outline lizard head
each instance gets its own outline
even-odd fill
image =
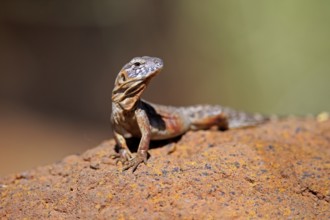
[[[135,57],[128,63],[123,67],[116,78],[114,88],[112,94],[112,101],[119,104],[122,108],[126,110],[130,110],[134,108],[135,104],[140,98],[144,90],[147,86],[151,79],[155,76],[162,70],[163,66],[163,62],[160,58],[144,56],[142,57]]]
[[[146,79],[156,75],[163,67],[163,62],[160,58],[144,56],[142,57],[136,57],[134,58],[128,63],[123,67],[121,72],[123,72],[128,80],[131,79],[135,80],[138,79]]]

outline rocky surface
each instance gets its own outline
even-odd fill
[[[57,163],[17,174],[10,175],[0,179],[0,219],[161,219],[256,219],[260,218],[265,219],[330,219],[330,120],[299,119],[291,119],[278,122],[273,122],[256,127],[232,130],[223,132],[213,130],[205,131],[189,132],[176,142],[160,145],[150,150],[150,157],[147,165],[141,164],[134,174],[129,171],[121,172],[121,164],[117,165],[109,158],[114,151],[114,140],[106,141],[99,146],[80,155],[69,156]]]

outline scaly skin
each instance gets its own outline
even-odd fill
[[[219,106],[201,105],[186,107],[180,107],[166,106],[150,103],[140,99],[143,92],[152,78],[158,74],[163,68],[163,61],[159,58],[145,56],[134,58],[121,69],[116,79],[112,95],[112,108],[111,121],[116,142],[120,149],[116,156],[124,165],[124,170],[132,168],[133,172],[141,162],[146,163],[150,140],[162,140],[172,138],[183,134],[189,130],[207,129],[216,125],[221,130],[232,128],[251,126],[264,122],[267,118],[257,115],[252,115],[225,107]],[[141,138],[136,156],[134,158],[126,143],[126,138],[135,137]]]

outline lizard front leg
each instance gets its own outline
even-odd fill
[[[113,131],[114,137],[119,148],[119,152],[115,154],[112,155],[113,158],[117,158],[117,161],[121,161],[123,164],[130,160],[132,158],[132,154],[128,147],[126,143],[126,140],[123,135],[120,134],[115,131]]]
[[[138,108],[135,112],[136,119],[141,133],[141,137],[137,153],[137,155],[133,158],[128,161],[127,160],[126,166],[122,169],[126,170],[132,167],[132,171],[134,172],[140,163],[144,162],[146,165],[147,159],[147,155],[149,147],[151,135],[151,130],[149,120],[145,110]]]

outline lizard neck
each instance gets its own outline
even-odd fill
[[[121,108],[125,111],[134,111],[136,108],[140,100],[140,98],[142,94],[146,88],[150,80],[132,80],[131,82],[127,82],[123,84],[116,84],[115,82],[115,86],[112,93],[112,102]]]

